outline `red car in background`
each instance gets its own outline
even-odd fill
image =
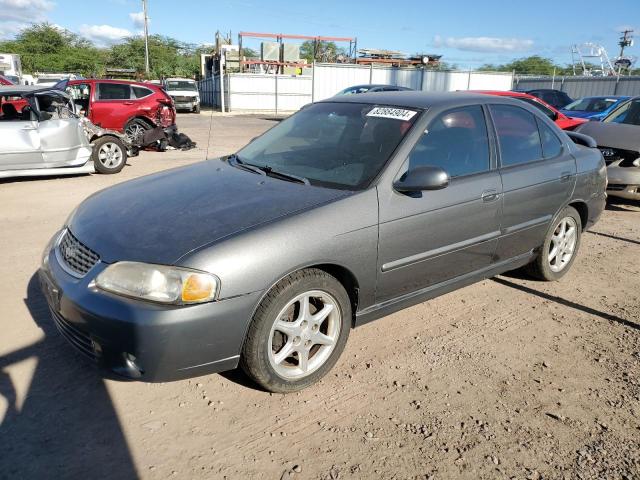
[[[18,114],[22,113],[24,108],[28,105],[27,101],[19,97],[11,98],[13,97],[4,97],[0,96],[0,114],[6,115],[4,111],[8,108],[14,108]],[[13,82],[12,82],[3,76],[0,75],[0,85],[4,85],[6,86],[13,85]],[[4,104],[11,105],[13,107],[3,107]]]
[[[500,96],[506,96],[522,100],[541,110],[545,115],[555,122],[558,127],[564,130],[574,130],[577,126],[589,121],[588,119],[569,117],[560,112],[556,109],[539,98],[529,94],[519,92],[507,91],[474,91],[477,93]]]
[[[147,83],[117,80],[84,79],[69,81],[66,88],[67,92],[72,96],[78,112],[82,111],[91,122],[100,127],[124,133],[133,140],[140,139],[145,130],[160,127],[164,129],[171,128],[175,125],[176,113],[172,99],[163,89],[156,85]]]

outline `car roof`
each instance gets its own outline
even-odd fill
[[[32,85],[0,85],[0,95],[5,96],[28,96],[33,95],[37,93],[41,93],[48,92],[66,96],[65,92],[57,89],[52,88],[52,86]]]
[[[527,93],[520,91],[512,91],[506,90],[508,91],[498,90],[473,90],[471,92],[484,94],[489,95],[502,96],[522,98],[530,98],[536,100],[540,100],[539,98]]]
[[[453,92],[433,92],[411,91],[391,91],[387,92],[364,93],[356,95],[349,95],[332,97],[321,101],[318,103],[331,103],[335,102],[346,103],[356,103],[382,105],[388,105],[400,107],[428,109],[426,108],[451,105],[463,105],[471,103],[485,103],[498,101],[506,103],[511,101],[508,98],[500,99],[495,97],[492,99],[488,95],[465,91]]]
[[[158,88],[158,85],[152,83],[148,83],[142,82],[125,80],[109,79],[97,79],[93,78],[91,79],[87,79],[69,80],[69,85],[81,84],[90,83],[97,83],[95,82],[105,83],[126,84],[130,85],[147,87],[152,86]]]

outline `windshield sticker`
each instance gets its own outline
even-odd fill
[[[415,111],[404,109],[389,107],[376,107],[367,113],[366,117],[376,117],[393,119],[407,121],[414,117],[417,112]]]

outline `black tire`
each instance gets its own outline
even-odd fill
[[[581,217],[573,207],[567,206],[555,217],[548,230],[543,244],[537,257],[531,264],[527,265],[526,270],[530,275],[538,279],[546,281],[556,281],[563,277],[570,269],[577,255],[580,245],[582,229]],[[555,271],[554,267],[549,258],[553,247],[555,243],[554,236],[565,220],[567,220],[569,224],[573,223],[575,230],[575,244],[572,250],[572,255],[565,264],[558,265],[557,257],[555,269],[561,267],[560,271]]]
[[[318,269],[306,269],[294,273],[279,282],[264,298],[258,307],[250,324],[242,351],[240,365],[247,375],[259,385],[268,391],[279,393],[287,393],[300,390],[320,380],[335,364],[342,352],[347,341],[351,327],[352,313],[350,298],[341,283],[328,273]],[[306,346],[305,337],[288,338],[289,336],[274,330],[276,321],[280,319],[279,315],[293,300],[308,292],[320,292],[335,305],[334,310],[340,314],[340,318],[328,316],[322,320],[322,333],[328,333],[323,329],[330,329],[329,322],[334,326],[339,325],[339,331],[334,333],[335,340],[332,349],[321,351],[322,346],[309,341],[310,347],[308,361],[310,366],[316,355],[320,355],[317,361],[319,366],[298,378],[285,378],[275,368],[287,369],[289,365],[274,366],[273,362],[276,355],[285,349],[286,345],[297,340],[299,350]],[[272,343],[278,334],[282,337],[280,350],[274,350]],[[300,357],[296,350],[281,363],[290,361]],[[317,332],[318,328],[311,319],[306,331],[308,335],[311,327]],[[324,305],[317,306],[310,301],[316,315]],[[297,369],[293,364],[292,369]]]
[[[141,119],[133,119],[126,124],[124,128],[124,133],[129,139],[132,144],[136,145],[140,145],[142,142],[142,138],[146,130],[150,130],[152,127],[149,123]]]
[[[200,106],[199,104],[195,106],[193,112],[197,114],[201,113],[200,112]]]
[[[93,148],[92,159],[94,162],[94,167],[96,171],[102,174],[114,174],[120,172],[126,164],[127,158],[127,150],[123,142],[115,136],[104,136],[96,139],[93,143]]]

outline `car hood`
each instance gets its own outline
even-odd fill
[[[578,127],[575,131],[590,136],[596,141],[597,145],[634,151],[640,151],[640,141],[639,137],[640,131],[640,126],[625,124],[594,122],[588,122]]]
[[[350,195],[351,192],[300,184],[260,175],[233,167],[223,160],[211,160],[184,167],[170,170],[123,183],[94,194],[79,205],[67,223],[69,228],[80,241],[99,254],[105,263],[125,260],[164,264],[173,264],[181,257],[203,246],[214,243],[244,230]]]
[[[192,96],[194,97],[199,95],[199,92],[191,90],[166,90],[167,93],[171,96]]]

